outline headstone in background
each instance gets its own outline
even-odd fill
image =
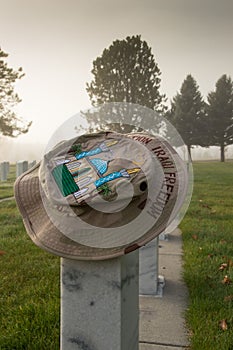
[[[36,160],[32,160],[34,161],[29,162],[28,166],[28,170],[29,169],[36,165]]]
[[[140,262],[139,267],[139,294],[141,295],[162,296],[163,292],[163,288],[165,283],[164,277],[159,275],[158,274],[158,269],[159,265],[158,261],[159,257],[159,237],[157,237],[139,250],[139,256]]]
[[[162,232],[159,236],[159,240],[164,241],[168,241],[169,239],[169,233],[166,232],[166,230]]]
[[[7,181],[7,179],[9,171],[9,162],[5,161],[3,162],[1,162],[0,165],[0,181]]]
[[[6,161],[5,164],[6,162],[7,174],[8,176],[10,169],[10,162]]]
[[[23,173],[28,170],[28,161],[24,161],[20,160],[22,161],[17,161],[16,166],[16,177],[18,177]]]

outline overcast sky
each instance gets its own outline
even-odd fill
[[[89,99],[85,89],[86,82],[91,80],[91,70],[93,60],[116,39],[122,39],[129,35],[141,34],[151,48],[162,74],[161,92],[166,93],[169,99],[173,97],[179,89],[187,74],[191,73],[198,82],[200,89],[205,98],[209,91],[214,89],[216,81],[225,73],[233,77],[233,0],[143,0],[114,0],[39,0],[0,0],[0,47],[9,54],[8,64],[15,68],[22,66],[26,76],[17,85],[17,90],[23,101],[18,109],[22,117],[28,120],[32,120],[33,124],[28,134],[18,138],[18,142],[33,141],[37,143],[46,143],[59,125],[77,112],[90,106]]]

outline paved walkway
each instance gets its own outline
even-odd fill
[[[185,327],[184,314],[187,307],[188,299],[188,293],[187,288],[182,279],[182,244],[181,233],[179,229],[177,229],[170,234],[168,241],[159,241],[159,274],[165,276],[165,285],[162,297],[140,296],[140,350],[169,350],[188,349],[189,342],[187,329]]]

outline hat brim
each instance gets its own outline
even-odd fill
[[[26,230],[28,234],[34,243],[41,248],[44,249],[53,254],[67,258],[85,260],[102,260],[116,257],[125,254],[125,247],[108,249],[100,249],[82,245],[70,239],[60,232],[50,219],[43,205],[40,189],[38,173],[40,165],[40,162],[37,165],[21,175],[16,181],[14,189],[15,191],[15,197],[17,205],[21,213]]]
[[[17,205],[21,213],[26,230],[28,234],[34,243],[41,248],[55,255],[70,259],[85,260],[104,260],[120,256],[130,252],[144,245],[154,237],[160,234],[166,227],[166,222],[159,220],[155,228],[143,236],[141,240],[133,243],[127,246],[108,248],[95,248],[88,246],[82,245],[70,239],[57,229],[57,228],[50,219],[43,205],[41,194],[38,174],[40,163],[37,164],[37,165],[21,175],[15,182],[15,196]],[[169,209],[170,213],[173,208],[173,204]]]

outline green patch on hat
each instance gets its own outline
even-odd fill
[[[75,192],[79,191],[79,187],[78,186],[75,182],[72,175],[71,174],[67,168],[66,165],[63,164],[58,166],[52,170],[52,174],[61,192],[64,197]]]

